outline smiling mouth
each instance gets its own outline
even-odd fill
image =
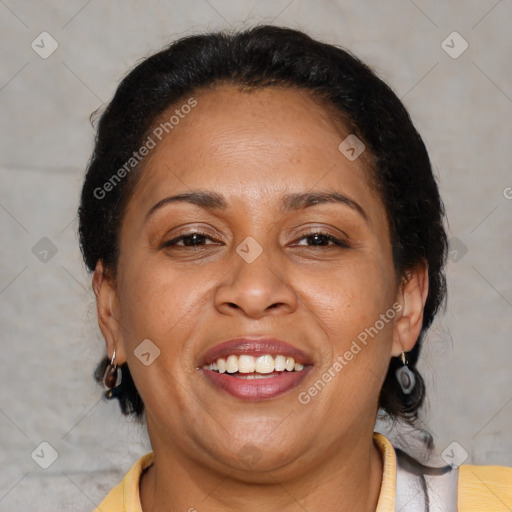
[[[219,389],[239,399],[254,401],[275,398],[298,386],[306,377],[314,365],[295,362],[293,357],[288,356],[267,354],[255,356],[245,354],[239,355],[232,354],[225,358],[218,358],[210,364],[203,365],[201,369],[209,382]]]
[[[277,397],[295,388],[301,384],[313,368],[313,361],[311,356],[287,342],[272,337],[254,336],[247,336],[222,342],[211,348],[200,358],[197,368],[205,378],[207,383],[217,390],[243,400],[264,400]]]
[[[237,377],[250,379],[251,378],[268,378],[283,372],[299,372],[304,370],[305,365],[295,361],[294,357],[289,357],[282,355],[275,355],[265,354],[256,357],[248,354],[236,355],[232,354],[225,358],[219,358],[210,364],[203,366],[203,369],[213,371],[221,374],[226,373]]]

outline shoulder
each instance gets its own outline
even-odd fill
[[[484,466],[462,465],[459,469],[458,502],[458,512],[473,512],[485,510],[499,512],[512,510],[512,467],[494,466]]]
[[[96,509],[94,512],[141,512],[139,492],[139,483],[142,472],[153,463],[153,453],[151,452],[142,457],[133,465],[120,483],[110,491],[110,492]]]
[[[396,448],[392,444],[384,435],[374,436],[383,453],[387,455],[384,459],[391,462],[388,473],[392,476],[396,475],[396,482],[392,480],[392,486],[395,493],[395,507],[388,509],[416,512],[423,510],[443,512],[512,512],[512,467],[494,466],[463,465],[459,467],[446,466],[442,467],[426,467],[414,460],[415,464],[410,463],[410,457],[404,452]]]

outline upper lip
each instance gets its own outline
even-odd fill
[[[272,355],[281,355],[289,357],[293,357],[296,362],[306,365],[312,364],[311,358],[306,353],[286,342],[272,337],[261,337],[247,336],[233,339],[219,343],[207,351],[200,359],[199,368],[212,363],[219,358],[224,358],[230,355],[250,355],[257,356],[269,354]]]

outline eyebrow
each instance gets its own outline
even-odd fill
[[[284,213],[301,210],[320,204],[332,203],[345,205],[357,212],[368,222],[368,216],[362,207],[354,200],[342,194],[335,192],[308,192],[306,193],[297,193],[284,195],[281,207],[281,212]],[[157,210],[166,205],[177,202],[184,202],[198,206],[208,210],[227,210],[228,204],[223,196],[213,192],[201,191],[194,191],[192,192],[179,194],[167,197],[157,202],[146,214],[146,219]]]

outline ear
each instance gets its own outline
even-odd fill
[[[98,323],[106,343],[106,347],[109,359],[116,350],[116,360],[117,364],[123,364],[126,360],[125,349],[119,319],[119,304],[116,291],[115,280],[106,271],[101,260],[99,260],[94,271],[93,276],[92,284],[96,298],[97,307]]]
[[[400,355],[402,351],[407,352],[413,348],[421,331],[423,318],[423,312],[428,293],[428,264],[424,262],[412,270],[408,271],[400,286],[395,302],[401,306],[398,310],[393,335],[392,356],[396,357]]]

